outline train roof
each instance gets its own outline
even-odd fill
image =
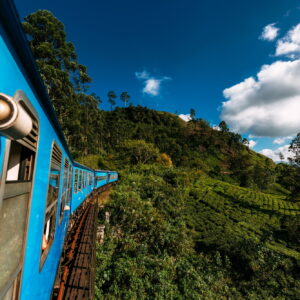
[[[0,25],[4,30],[5,39],[7,39],[10,50],[16,62],[31,86],[32,91],[36,94],[38,101],[48,117],[60,139],[60,141],[65,149],[71,160],[74,162],[69,150],[64,134],[59,123],[43,82],[38,71],[34,58],[21,24],[19,15],[13,2],[9,0],[1,0],[0,21]]]
[[[117,171],[106,170],[96,169],[95,168],[95,172],[104,172],[117,173]]]

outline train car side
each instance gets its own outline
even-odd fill
[[[74,164],[73,179],[72,203],[71,209],[71,213],[73,213],[80,205],[91,193],[95,187],[94,186],[94,170],[90,169],[75,162]]]
[[[95,171],[73,161],[43,84],[37,72],[33,58],[24,35],[16,12],[10,1],[3,0],[0,5],[0,59],[1,63],[0,78],[0,182],[0,299],[49,299],[51,294],[66,234],[71,216],[93,190],[118,179],[118,173],[109,171]]]
[[[109,171],[99,170],[95,170],[95,188],[99,188],[103,186],[108,183],[108,177]]]

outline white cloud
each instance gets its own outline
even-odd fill
[[[249,143],[249,148],[251,149],[255,147],[257,143],[256,141],[252,140],[250,140]]]
[[[149,73],[145,70],[141,71],[143,72],[135,72],[135,76],[139,79],[148,79],[149,77]]]
[[[281,144],[285,143],[286,140],[292,139],[292,136],[289,136],[285,137],[281,137],[274,140],[273,139],[273,144],[277,144],[281,145]]]
[[[178,115],[178,117],[187,122],[191,120],[192,119],[190,115],[191,114],[182,114]]]
[[[160,78],[156,78],[150,75],[147,71],[143,70],[142,72],[135,72],[135,75],[137,79],[142,80],[144,85],[143,92],[145,94],[147,94],[153,96],[158,96],[160,92],[162,82],[167,80],[171,80],[171,78],[166,76]]]
[[[271,41],[275,40],[278,35],[279,30],[280,29],[275,26],[275,23],[273,23],[268,25],[263,28],[263,31],[260,38],[264,40]]]
[[[159,94],[160,86],[161,81],[157,79],[149,79],[145,81],[145,86],[143,90],[144,93],[154,96],[157,96]]]
[[[284,162],[288,162],[288,157],[292,157],[293,156],[291,152],[289,152],[289,144],[288,144],[274,150],[270,149],[264,149],[259,152],[260,153],[270,158],[274,161],[277,162],[281,161],[279,155],[281,153],[282,153],[284,158],[283,160]]]
[[[275,54],[276,56],[287,55],[288,57],[295,58],[296,54],[300,55],[300,23],[287,32],[287,33],[282,39],[278,40],[276,49]]]
[[[242,82],[224,90],[223,94],[227,101],[223,103],[222,108],[221,119],[225,120],[234,130],[243,133],[247,132],[259,137],[263,136],[278,137],[293,135],[300,131],[300,119],[299,115],[300,109],[300,59],[292,61],[277,61],[269,65],[263,65],[256,78],[252,77],[247,78]]]
[[[217,131],[221,131],[221,128],[217,125],[213,125],[212,128]]]

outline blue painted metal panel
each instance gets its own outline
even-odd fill
[[[1,136],[0,137],[0,171],[2,175],[2,170],[4,157],[5,151],[6,142],[6,138],[5,138]]]
[[[108,171],[95,171],[96,181],[96,188],[98,188],[102,186],[103,186],[108,183],[107,177],[108,175]],[[97,177],[105,177],[105,179],[99,180],[98,181]]]
[[[73,188],[72,197],[71,212],[72,214],[89,195],[90,195],[94,188],[93,182],[93,180],[91,185],[87,184],[90,182],[87,180],[87,183],[85,187],[80,189],[77,188],[77,192],[75,194],[75,187],[74,189],[75,179],[75,171],[78,170],[78,175],[80,170],[86,172],[87,174],[91,174],[94,175],[93,171],[90,170],[85,168],[79,167],[74,167],[73,172]],[[79,182],[79,175],[78,177],[78,184]]]
[[[0,59],[1,63],[0,82],[0,92],[13,96],[17,89],[23,90],[28,97],[35,108],[39,117],[40,135],[38,143],[38,151],[36,159],[36,166],[33,184],[38,187],[33,190],[29,218],[28,230],[22,280],[22,289],[21,299],[49,299],[52,289],[52,285],[58,265],[61,249],[67,226],[68,219],[64,218],[63,222],[58,227],[59,206],[57,212],[55,239],[48,254],[47,258],[42,269],[39,270],[41,252],[42,236],[48,184],[50,163],[49,161],[51,152],[52,141],[56,140],[61,149],[64,150],[58,138],[42,108],[40,106],[30,86],[19,69],[8,49],[1,35],[0,38]],[[3,152],[3,138],[1,138],[1,157]],[[62,183],[62,175],[61,177],[61,185]]]

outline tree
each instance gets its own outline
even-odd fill
[[[279,157],[282,162],[284,159],[284,154],[283,156],[282,152],[279,152]]]
[[[293,154],[293,157],[289,158],[290,161],[298,167],[300,168],[300,131],[295,138],[292,141],[289,147],[289,151]]]
[[[169,155],[165,153],[161,153],[163,154],[160,154],[159,158],[159,162],[163,165],[168,167],[172,167],[173,165],[173,163]]]
[[[100,104],[101,105],[103,101],[101,100],[100,96],[96,95],[94,92],[90,95],[96,100],[97,100],[97,107],[100,108]]]
[[[242,142],[245,146],[249,147],[250,145],[250,144],[247,138],[243,138]]]
[[[295,138],[292,141],[290,145],[289,150],[293,155],[293,156],[288,158],[291,163],[296,169],[295,180],[295,184],[292,190],[291,197],[292,200],[300,200],[300,131]]]
[[[120,98],[124,103],[124,107],[126,107],[126,105],[129,99],[130,99],[130,94],[129,96],[128,92],[125,91],[121,93]]]
[[[101,137],[98,132],[101,127],[99,122],[101,118],[98,107],[101,102],[100,98],[94,94],[87,95],[91,79],[87,73],[87,67],[78,63],[77,56],[74,45],[67,40],[64,25],[50,12],[46,10],[39,10],[27,16],[23,25],[24,30],[28,37],[29,43],[36,61],[39,70],[52,103],[65,135],[71,151],[75,157],[78,155],[92,153],[96,151],[101,143]]]
[[[196,113],[195,109],[191,108],[190,110],[190,114],[191,120],[195,120],[195,117]]]
[[[123,148],[122,152],[126,154],[126,158],[130,159],[131,163],[136,164],[140,163],[144,164],[152,162],[156,162],[159,157],[160,153],[158,149],[154,144],[145,142],[144,140],[126,140],[123,145],[122,148]]]
[[[66,40],[66,35],[63,23],[54,17],[52,13],[46,10],[39,10],[27,16],[23,25],[24,30],[28,36],[30,45],[42,78],[48,91],[49,96],[61,122],[63,124],[68,112],[66,111],[76,103],[76,96],[75,91],[79,92],[87,89],[86,84],[92,81],[86,72],[86,67],[78,63],[74,45]]]
[[[219,129],[220,128],[222,132],[229,132],[229,129],[226,122],[225,121],[221,121],[219,125]]]
[[[116,101],[115,100],[117,97],[114,91],[109,91],[107,95],[108,97],[108,102],[109,102],[111,106],[111,110],[112,110],[114,105],[116,105]]]

